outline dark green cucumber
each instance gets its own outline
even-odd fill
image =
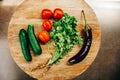
[[[34,25],[33,24],[29,24],[28,27],[28,37],[32,48],[35,54],[39,55],[39,53],[40,55],[42,51],[38,41],[35,35],[34,30]]]
[[[21,46],[22,52],[24,57],[27,61],[31,61],[32,59],[30,52],[30,50],[29,45],[27,32],[23,29],[21,29],[19,33],[19,38]]]

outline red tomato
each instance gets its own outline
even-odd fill
[[[42,24],[43,28],[48,31],[52,29],[52,24],[50,20],[44,20]]]
[[[50,36],[48,32],[45,30],[41,31],[38,35],[38,39],[39,38],[41,42],[45,43],[49,41],[50,40]]]
[[[51,18],[53,14],[51,10],[47,9],[43,9],[41,13],[41,17],[44,19],[50,19]]]
[[[62,9],[58,8],[57,7],[54,11],[53,16],[55,19],[59,19],[63,17],[64,15],[64,13]]]

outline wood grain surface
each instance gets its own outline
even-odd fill
[[[101,34],[99,24],[96,16],[94,12],[88,4],[83,0],[42,0],[26,0],[19,6],[18,6],[14,14],[13,15],[9,25],[8,32],[8,38],[10,51],[13,58],[17,65],[25,72],[31,76],[39,80],[70,80],[83,73],[91,64],[94,60],[98,52],[100,46],[101,38]],[[47,44],[41,44],[42,50],[42,54],[38,56],[34,55],[34,54],[31,49],[32,58],[32,62],[26,62],[22,54],[22,53],[19,40],[19,36],[18,36],[20,29],[25,28],[23,29],[27,30],[27,26],[29,23],[33,23],[35,25],[34,28],[36,36],[37,36],[40,31],[43,30],[42,25],[41,27],[42,20],[40,14],[42,9],[47,8],[52,10],[52,12],[55,8],[59,8],[58,7],[64,10],[64,11],[72,16],[75,16],[78,22],[77,24],[77,28],[76,29],[80,31],[82,28],[83,30],[84,22],[84,21],[81,14],[81,10],[84,10],[86,14],[87,20],[92,29],[93,39],[91,47],[89,53],[85,59],[81,62],[77,64],[70,66],[66,65],[66,63],[68,60],[68,59],[74,55],[80,50],[80,46],[79,45],[75,45],[71,51],[62,59],[59,60],[61,61],[51,66],[51,67],[47,72],[45,67],[44,66],[52,56],[51,53],[53,54],[55,50],[55,48],[53,45],[53,43]],[[48,49],[49,47],[49,51]]]

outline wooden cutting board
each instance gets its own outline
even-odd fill
[[[39,80],[70,80],[83,73],[91,64],[94,60],[98,52],[100,45],[101,38],[101,34],[99,24],[96,16],[94,12],[88,4],[83,0],[26,0],[19,6],[18,6],[14,14],[13,15],[9,25],[8,32],[8,38],[10,51],[13,58],[17,65],[25,72],[31,76]],[[19,40],[19,36],[18,36],[20,29],[25,28],[23,29],[27,30],[27,26],[29,23],[33,23],[35,25],[34,30],[35,28],[35,33],[37,36],[39,32],[43,29],[41,25],[42,21],[40,14],[42,9],[43,9],[46,8],[53,10],[52,11],[56,8],[60,8],[64,10],[64,12],[65,12],[72,16],[75,16],[78,22],[77,29],[77,30],[81,31],[79,30],[83,29],[84,21],[81,15],[81,10],[84,10],[87,18],[87,20],[90,25],[92,29],[93,39],[91,47],[89,53],[85,59],[81,62],[77,64],[70,66],[66,65],[66,63],[70,57],[71,57],[77,53],[80,49],[80,47],[79,45],[75,45],[72,50],[72,51],[67,54],[69,55],[67,55],[57,63],[51,66],[51,67],[47,72],[45,67],[42,66],[47,63],[48,60],[52,57],[51,53],[53,54],[55,50],[55,48],[52,43],[48,44],[40,44],[42,48],[42,54],[38,56],[34,55],[34,54],[31,49],[32,58],[32,62],[26,62],[22,54]],[[49,51],[48,49],[49,47]]]

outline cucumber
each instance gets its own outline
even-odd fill
[[[19,32],[19,38],[20,42],[23,55],[27,62],[28,61],[32,61],[32,58],[30,52],[29,44],[27,32],[23,29],[22,28]]]
[[[34,30],[34,25],[33,24],[29,24],[28,27],[27,33],[28,31],[28,37],[32,48],[35,54],[40,55],[42,53],[41,46],[40,46],[38,41],[35,35]]]

